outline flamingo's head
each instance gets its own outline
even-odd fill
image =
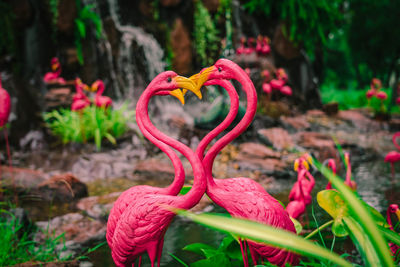
[[[298,158],[300,159],[296,159],[294,163],[294,170],[297,171],[303,169],[309,170],[309,165],[307,161],[302,158]]]
[[[59,69],[60,65],[58,58],[54,57],[51,59],[51,68],[53,72]]]
[[[371,88],[379,90],[382,86],[382,84],[381,80],[377,78],[373,78],[371,82]]]
[[[263,40],[265,44],[269,45],[271,41],[270,38],[269,39],[266,35]]]
[[[184,104],[184,96],[183,92],[178,88],[182,88],[183,90],[187,90],[191,91],[197,96],[201,99],[202,97],[200,90],[197,88],[196,84],[192,79],[181,76],[178,76],[175,72],[171,71],[165,71],[156,76],[147,88],[153,91],[155,95],[171,95],[177,98]]]
[[[240,43],[243,44],[246,42],[246,38],[245,37],[241,37],[240,39]]]
[[[223,79],[229,80],[232,79],[236,79],[237,73],[243,74],[247,75],[243,76],[249,78],[245,71],[241,68],[235,63],[234,62],[227,59],[219,59],[213,66],[206,68],[205,68],[200,72],[200,76],[204,76],[200,79],[202,80]]]
[[[396,204],[392,204],[390,205],[389,205],[388,209],[389,213],[394,214],[396,214],[397,218],[398,216],[399,222],[400,220],[400,210],[398,205]]]
[[[344,155],[344,160],[346,165],[349,165],[350,161],[350,156],[348,152],[345,152]]]
[[[284,69],[282,68],[278,68],[276,71],[276,75],[279,80],[284,80],[286,82],[288,79],[288,77]]]
[[[79,87],[84,90],[89,91],[90,91],[88,85],[84,84],[81,79],[77,77],[75,80],[75,87]]]
[[[270,77],[270,72],[268,70],[264,70],[261,72],[261,76],[265,78],[265,79],[269,79]]]
[[[329,159],[328,162],[327,166],[330,168],[331,168],[332,171],[335,175],[336,171],[336,164],[334,159]]]
[[[97,80],[90,86],[92,87],[88,87],[89,90],[93,92],[94,92],[98,91],[101,86],[104,86],[104,84],[102,80]]]

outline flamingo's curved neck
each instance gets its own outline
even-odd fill
[[[239,106],[239,99],[236,90],[233,86],[229,81],[217,79],[218,80],[212,80],[206,83],[206,85],[219,85],[225,89],[228,93],[230,98],[230,109],[228,114],[224,121],[220,124],[203,138],[197,148],[196,151],[197,156],[202,160],[203,160],[204,151],[212,140],[215,138],[231,124],[235,118],[238,112]],[[206,174],[207,178],[207,184],[214,184],[213,177],[212,179],[212,174],[207,172]],[[204,165],[206,171],[208,170],[208,166]]]
[[[52,72],[57,76],[55,77],[59,77],[61,73],[61,65],[59,65],[57,69],[54,71]]]
[[[206,188],[206,184],[205,175],[204,169],[200,160],[190,148],[159,131],[152,123],[149,117],[148,110],[148,105],[150,100],[154,93],[153,93],[147,89],[142,94],[138,101],[136,109],[136,119],[140,120],[141,118],[144,128],[151,133],[154,137],[175,149],[184,155],[189,161],[193,169],[194,181],[193,185],[190,191],[186,194],[182,196],[176,197],[178,199],[177,208],[187,209],[192,207],[199,202],[204,193]]]
[[[75,85],[77,94],[82,95],[84,95],[83,91],[82,87],[83,89],[83,85],[81,84],[77,84]]]
[[[303,170],[299,171],[298,176],[298,180],[300,191],[301,198],[304,202],[305,201],[305,197],[303,192],[302,183],[302,179],[305,179],[306,170],[302,169]]]
[[[351,187],[351,164],[349,159],[347,160],[346,161],[347,168],[346,173],[346,179],[345,181],[347,185]]]
[[[183,187],[185,179],[185,174],[184,169],[182,163],[176,153],[167,145],[157,139],[148,131],[146,129],[143,125],[142,120],[139,118],[137,121],[137,125],[145,137],[162,151],[167,155],[173,164],[175,172],[175,176],[173,181],[168,187],[164,188],[165,194],[172,195],[177,195]]]
[[[400,137],[400,132],[397,132],[393,135],[392,140],[392,141],[395,146],[398,150],[400,150],[400,146],[396,141],[397,138]],[[1,88],[1,83],[0,86]]]
[[[98,89],[96,93],[96,96],[101,96],[103,93],[105,89],[104,84],[103,82],[99,82],[98,87]]]
[[[235,69],[232,71],[236,74],[235,76],[236,80],[242,85],[242,90],[244,90],[246,94],[247,98],[247,107],[246,112],[244,116],[240,122],[228,133],[216,142],[209,150],[204,158],[203,163],[207,174],[212,174],[212,168],[214,160],[218,153],[228,144],[246,130],[252,121],[255,115],[257,107],[257,96],[256,91],[252,82],[247,74],[243,70],[239,69]]]
[[[387,209],[387,215],[386,213],[387,217],[387,222],[389,225],[389,227],[393,232],[394,230],[392,223],[391,216],[390,208]]]

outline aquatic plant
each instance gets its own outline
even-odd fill
[[[134,121],[135,112],[128,110],[127,104],[123,104],[121,108],[104,110],[95,106],[90,106],[84,109],[81,114],[64,108],[44,113],[43,116],[46,125],[54,135],[59,137],[64,144],[72,142],[79,143],[83,143],[86,141],[94,141],[99,150],[103,139],[107,139],[111,144],[116,144],[116,139],[124,134],[128,129],[128,123]]]

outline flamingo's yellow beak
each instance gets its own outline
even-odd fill
[[[177,98],[182,104],[183,105],[185,104],[184,95],[180,89],[175,89],[177,90],[170,91],[170,93],[169,94]]]
[[[56,63],[54,64],[52,64],[51,67],[52,71],[56,71],[58,67],[58,64]]]
[[[294,163],[294,171],[298,171],[299,167],[299,161],[297,158]]]
[[[201,99],[202,97],[202,95],[200,91],[200,88],[197,88],[196,83],[192,80],[188,78],[181,76],[177,76],[173,78],[174,81],[178,86],[180,88],[187,91],[188,90],[193,92],[197,97]],[[183,95],[184,95],[182,91],[178,89],[177,90],[171,91],[170,94],[176,97],[184,104]],[[180,92],[176,91],[179,90]]]
[[[212,67],[205,68],[200,71],[200,73],[193,75],[188,79],[190,79],[194,81],[196,85],[196,90],[200,91],[200,90],[203,85],[208,79],[210,75],[216,68],[215,66],[210,66]],[[186,94],[186,92],[187,91],[183,90],[183,93]]]
[[[395,213],[399,221],[400,221],[400,209],[397,209]]]
[[[91,88],[87,85],[85,84],[84,83],[83,88],[84,90],[89,91],[90,91]]]
[[[308,169],[310,168],[308,162],[305,160],[296,159],[294,163],[294,170],[297,171],[299,170],[300,164],[300,163],[304,166],[306,170],[310,170]]]

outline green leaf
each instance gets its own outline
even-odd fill
[[[169,253],[170,256],[180,263],[185,267],[189,267],[189,265],[187,264],[182,260],[173,254],[171,253]]]
[[[303,255],[322,260],[328,260],[341,266],[350,266],[352,265],[335,253],[332,252],[290,232],[266,225],[247,220],[235,218],[229,218],[225,216],[213,214],[206,214],[206,213],[197,215],[187,211],[175,209],[172,209],[179,214],[189,218],[196,222],[220,231],[232,233],[241,236],[241,237],[261,242],[296,252]]]
[[[183,186],[179,193],[179,195],[184,195],[190,191],[192,187],[193,186]]]
[[[215,248],[209,245],[202,243],[192,243],[194,244],[190,244],[184,247],[183,250],[192,252],[202,256],[205,256],[204,250],[216,250]]]
[[[100,150],[101,146],[101,136],[100,131],[97,127],[97,129],[95,129],[95,136],[94,134],[95,139],[95,143],[98,150]]]
[[[296,230],[296,234],[298,234],[299,235],[303,229],[303,227],[299,221],[294,218],[290,217],[290,218],[292,221],[294,225]]]
[[[198,261],[190,265],[192,267],[202,267],[219,266],[223,267],[227,266],[231,266],[230,261],[226,255],[222,253],[219,253],[207,259]]]
[[[110,134],[108,133],[104,133],[104,135],[113,145],[117,145],[115,144],[117,143],[115,138]]]
[[[75,19],[75,23],[77,27],[78,31],[79,34],[82,39],[86,37],[86,31],[85,24],[79,19]]]
[[[387,240],[400,246],[400,234],[393,231],[387,228],[380,226],[378,227],[381,232]]]

